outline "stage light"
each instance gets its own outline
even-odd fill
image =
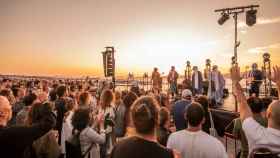
[[[252,9],[246,12],[246,24],[249,26],[254,26],[252,25],[256,24],[256,16],[257,10]]]
[[[218,23],[219,25],[223,25],[229,18],[229,15],[226,13],[224,12],[220,15],[223,15],[219,18]]]
[[[192,66],[190,65],[190,61],[187,61],[186,63],[187,67],[188,67]]]
[[[266,62],[270,61],[270,54],[268,53],[264,53],[263,56],[264,62]]]
[[[211,60],[210,59],[206,59],[206,66],[211,66]]]

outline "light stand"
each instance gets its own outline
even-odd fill
[[[191,73],[192,69],[191,71],[191,65],[190,61],[187,61],[186,64],[185,76],[185,80],[186,79],[190,81],[191,79]]]
[[[234,29],[235,33],[234,40],[234,55],[232,58],[232,66],[237,66],[238,64],[238,57],[237,48],[239,47],[240,43],[240,41],[238,41],[238,34],[237,30],[238,26],[238,15],[241,13],[245,12],[245,10],[247,11],[246,14],[246,24],[249,26],[253,26],[256,22],[256,15],[257,11],[253,9],[259,7],[259,5],[251,5],[249,6],[243,6],[231,8],[227,8],[219,9],[215,10],[215,12],[221,12],[221,17],[218,21],[219,24],[222,25],[229,19],[229,15],[233,14],[234,24]],[[235,110],[237,113],[238,109],[237,100],[235,95],[233,93],[235,100]],[[234,87],[234,85],[231,86]]]
[[[212,72],[211,68],[212,69],[211,65],[211,61],[210,59],[206,59],[206,63],[205,67],[206,66],[204,74],[206,79],[207,79],[208,83],[208,88],[207,93],[208,99],[211,99],[212,93],[212,78],[211,80],[212,75],[211,70]]]
[[[256,19],[253,18],[256,18],[256,10],[253,9],[260,7],[258,6],[260,5],[251,5],[249,6],[243,6],[231,8],[227,8],[219,9],[215,10],[215,12],[221,12],[222,16],[218,21],[219,24],[222,25],[229,19],[229,15],[231,15],[232,13],[233,17],[235,26],[235,33],[234,50],[234,55],[236,62],[235,60],[236,65],[238,63],[237,58],[238,60],[237,51],[238,46],[239,48],[240,43],[241,42],[237,41],[238,36],[237,32],[238,16],[239,14],[245,12],[245,10],[247,10],[246,15],[246,22],[248,26],[251,26],[255,24],[256,23]]]
[[[146,84],[146,89],[149,90],[149,81],[148,74],[146,71],[143,75],[143,88],[145,91],[145,86]]]
[[[269,94],[270,95],[272,87],[271,74],[271,65],[270,54],[268,53],[264,53],[263,56],[263,69],[264,77],[265,93],[266,98]],[[268,78],[268,82],[267,80]]]

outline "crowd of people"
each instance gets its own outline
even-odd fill
[[[109,83],[98,87],[92,81],[54,80],[28,80],[3,78],[0,83],[0,149],[1,157],[32,158],[71,158],[75,157],[94,158],[214,158],[228,158],[225,146],[219,139],[214,127],[212,114],[209,108],[209,98],[201,93],[201,82],[202,74],[194,67],[193,88],[182,90],[179,99],[171,97],[176,93],[178,74],[173,66],[167,78],[170,83],[171,95],[167,93],[141,90],[135,85],[128,91],[116,91]],[[239,138],[242,144],[240,157],[245,158],[254,156],[264,151],[272,156],[280,152],[280,100],[267,100],[254,96],[246,98],[240,83],[241,77],[239,67],[231,67],[231,77],[235,94],[240,108],[240,117],[234,120],[233,134]],[[212,77],[216,79],[214,83],[218,88],[222,81],[220,72],[214,66]],[[276,66],[274,70],[273,79],[280,91],[280,68]],[[160,74],[156,68],[153,74],[154,78],[159,78]],[[214,96],[219,97],[221,92],[215,91]],[[159,85],[154,82],[154,86],[160,90]],[[158,79],[157,82],[162,82]]]

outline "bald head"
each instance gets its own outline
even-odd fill
[[[7,122],[11,119],[12,115],[11,105],[10,104],[7,98],[2,96],[0,96],[0,125],[2,126],[6,126]]]
[[[268,118],[271,118],[272,122],[274,126],[280,129],[280,101],[278,100],[273,102],[269,105],[268,112]]]

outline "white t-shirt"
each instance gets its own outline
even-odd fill
[[[167,143],[167,147],[175,150],[181,154],[182,158],[227,158],[228,156],[225,150],[225,148],[223,144],[217,139],[215,137],[211,136],[206,133],[202,131],[195,132],[191,132],[186,130],[181,130],[170,135],[170,136]]]
[[[266,128],[262,126],[251,117],[245,119],[242,124],[242,127],[246,135],[248,142],[249,148],[249,152],[250,154],[252,150],[260,147],[264,147],[268,148],[273,151],[278,152],[280,152],[280,130],[275,129],[271,128]]]

